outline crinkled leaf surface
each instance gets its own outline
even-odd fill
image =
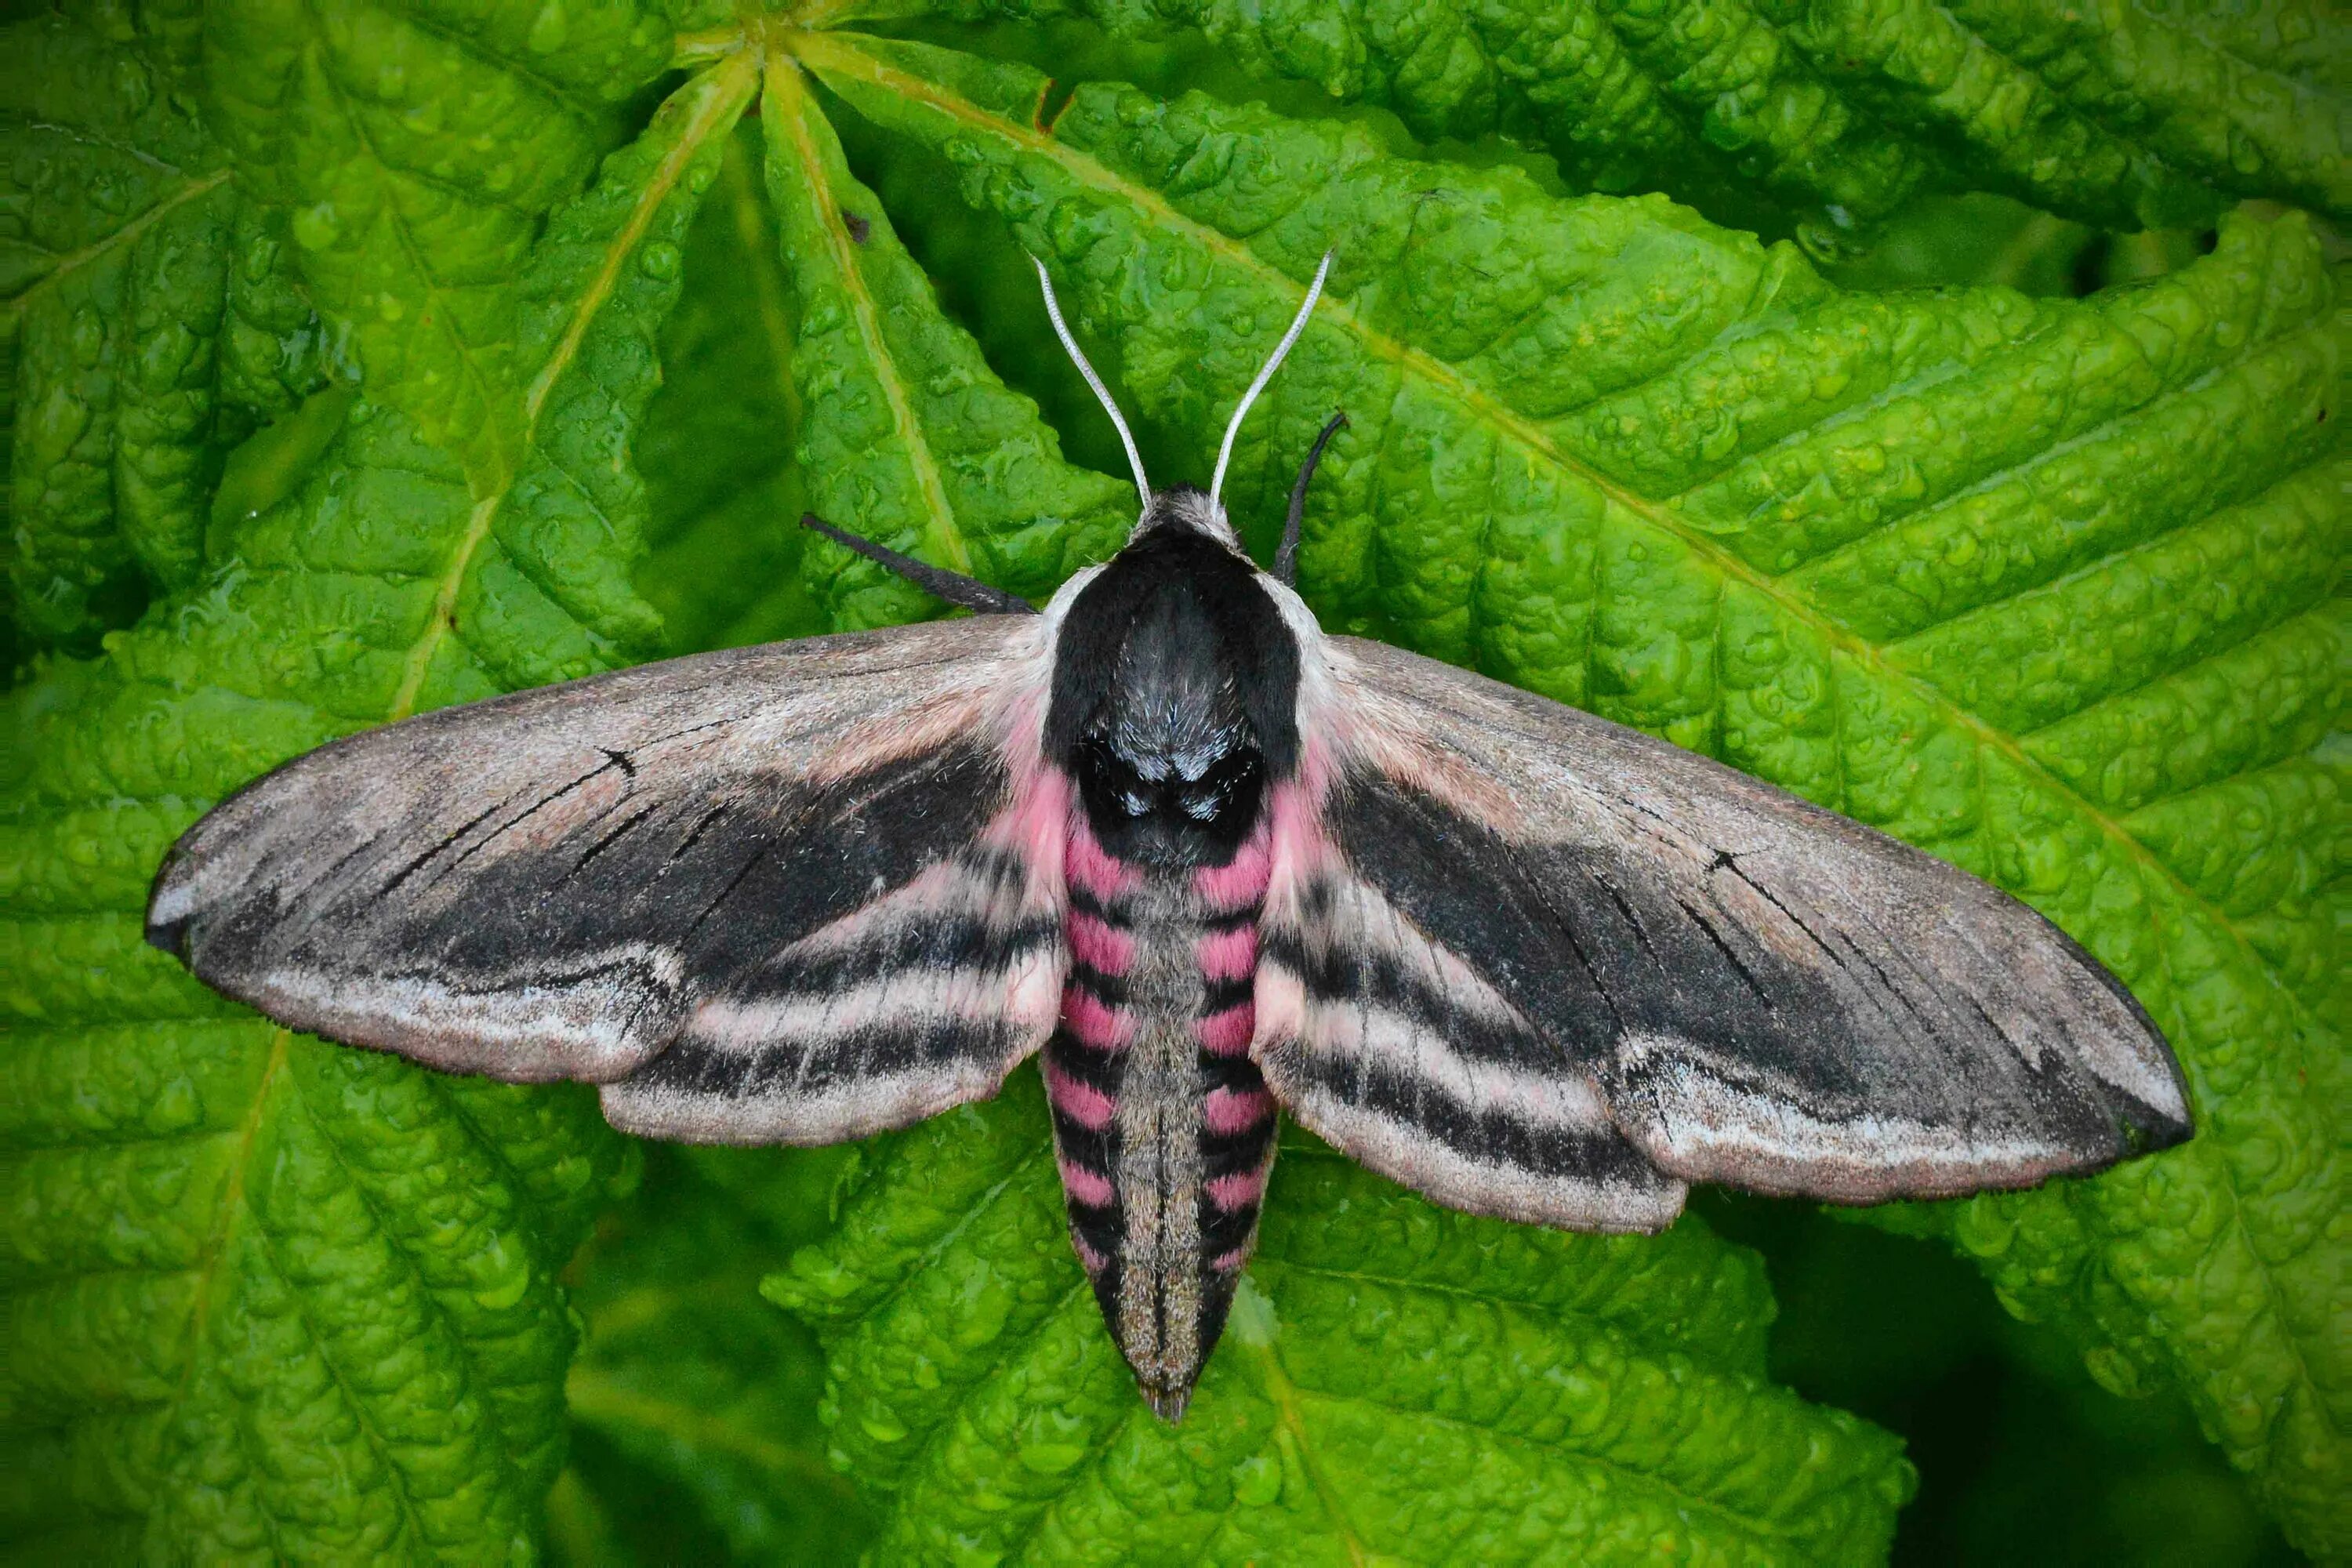
[[[203,567],[207,515],[225,450],[324,381],[325,338],[311,309],[292,286],[272,224],[236,187],[231,169],[143,49],[107,40],[89,16],[44,15],[14,22],[0,37],[0,172],[10,216],[0,233],[0,338],[14,342],[10,444],[11,596],[18,623],[36,638],[76,643],[136,615],[149,592],[189,588]]]
[[[1924,190],[1976,189],[2005,193],[2068,218],[2124,229],[2208,222],[2231,195],[2277,196],[2341,216],[2352,208],[2351,37],[2340,9],[2312,0],[2242,8],[2198,3],[2064,7],[2021,0],[1968,0],[1939,5],[1841,0],[1371,0],[1344,5],[1308,0],[940,0],[931,9],[956,17],[1074,13],[1130,36],[1196,31],[1255,73],[1307,83],[1332,99],[1391,108],[1419,137],[1474,139],[1495,132],[1551,152],[1572,184],[1604,192],[1663,189],[1726,220],[1754,223],[1780,206],[1811,245],[1832,251]],[[902,15],[907,6],[851,2],[834,13]]]
[[[540,1502],[561,1461],[571,1322],[555,1279],[607,1186],[620,1148],[586,1092],[509,1089],[292,1037],[215,997],[139,940],[146,881],[165,844],[207,804],[263,768],[337,733],[440,703],[596,670],[643,644],[653,616],[628,588],[642,500],[620,452],[654,383],[653,336],[677,291],[678,245],[755,78],[740,66],[690,83],[580,193],[542,192],[543,231],[470,321],[501,342],[509,460],[435,444],[402,406],[370,391],[290,496],[233,531],[226,564],[112,642],[101,662],[56,664],[17,696],[23,747],[8,805],[10,1089],[5,1099],[11,1447],[20,1456],[5,1527],[47,1552],[185,1560],[510,1560],[533,1555]],[[431,249],[432,274],[386,272],[356,301],[341,290],[362,262],[313,235],[303,277],[328,313],[436,310],[435,279],[469,265],[461,249]],[[425,337],[390,384],[464,376]],[[402,189],[415,171],[383,163],[341,171],[369,190]],[[346,242],[375,247],[406,220],[396,204]],[[443,127],[462,146],[482,128]]]
[[[803,589],[798,561],[809,536],[797,525],[806,503],[793,450],[800,407],[790,368],[798,314],[760,174],[761,142],[756,121],[747,118],[732,141],[687,244],[682,294],[660,341],[663,384],[650,404],[632,455],[646,483],[648,556],[638,575],[639,589],[662,613],[669,651],[680,653],[772,640],[824,630],[824,624]]]
[[[1879,1216],[1960,1244],[2013,1310],[2051,1320],[2112,1387],[2174,1386],[2306,1548],[2345,1550],[2341,983],[2326,922],[2341,907],[2340,300],[2301,218],[2229,220],[2212,256],[2151,283],[2067,302],[1986,289],[1867,295],[1658,199],[1562,198],[1493,161],[1418,162],[1368,128],[1096,85],[1053,107],[1034,72],[930,48],[756,25],[695,5],[673,79],[668,16],[627,4],[217,0],[43,27],[91,87],[18,121],[16,453],[58,479],[36,529],[64,637],[136,611],[99,588],[126,574],[155,601],[97,662],[50,662],[17,692],[5,858],[11,1045],[0,1150],[9,1214],[6,1537],[44,1557],[493,1558],[527,1555],[564,1439],[562,1264],[625,1164],[585,1096],[497,1089],[283,1036],[214,998],[136,942],[144,880],[172,835],[229,787],[320,739],[429,706],[699,646],[901,619],[933,607],[789,526],[801,507],[1034,595],[1110,546],[1132,504],[1123,482],[1072,464],[1016,384],[1084,417],[1020,289],[948,290],[992,319],[959,323],[900,239],[954,186],[986,225],[1053,262],[1080,329],[1155,440],[1155,471],[1200,476],[1227,409],[1327,244],[1342,247],[1333,296],[1245,437],[1227,495],[1263,540],[1307,436],[1336,405],[1351,413],[1311,507],[1306,584],[1328,623],[1429,650],[1691,744],[1937,851],[2036,902],[2123,973],[2182,1047],[2203,1122],[2195,1144],[2084,1184]],[[573,1269],[591,1341],[572,1376],[575,1462],[554,1489],[557,1545],[577,1560],[845,1552],[862,1525],[816,1517],[815,1357],[827,1379],[823,1436],[873,1512],[877,1560],[1874,1560],[1910,1480],[1887,1436],[1765,1382],[1759,1263],[1693,1221],[1653,1241],[1563,1237],[1446,1215],[1297,1140],[1277,1172],[1261,1262],[1191,1419],[1172,1436],[1144,1415],[1068,1258],[1034,1081],[1003,1097],[860,1152],[832,1227],[767,1285],[822,1342],[744,1296],[817,1222],[797,1156],[722,1168],[668,1157]],[[2284,5],[2241,23],[2171,4],[2049,24],[2040,7],[1900,9],[1865,35],[1847,6],[1128,12],[1449,137],[1499,131],[1552,147],[1567,168],[1759,211],[1874,218],[1911,190],[1981,184],[2095,223],[2198,214],[2239,190],[2341,206],[2339,22]],[[886,208],[855,153],[880,135],[939,188]],[[138,511],[125,464],[176,500]]]
[[[874,195],[849,174],[836,137],[797,66],[782,54],[771,58],[761,104],[768,184],[800,314],[792,366],[803,412],[797,457],[810,506],[836,526],[1040,600],[1074,570],[1117,550],[1137,506],[1131,486],[1061,462],[1058,443],[1028,400],[998,385],[969,335],[944,317]],[[836,548],[804,551],[804,574],[828,625],[847,628],[899,622],[937,608],[925,595],[862,558]]]
[[[895,1497],[873,1555],[889,1563],[1869,1562],[1881,1556],[1911,1478],[1893,1438],[1851,1416],[1806,1405],[1760,1377],[1770,1299],[1758,1259],[1687,1220],[1659,1239],[1572,1236],[1442,1212],[1308,1142],[1285,1149],[1245,1291],[1181,1427],[1169,1429],[1142,1405],[1073,1257],[1034,1077],[1024,1070],[1003,1095],[903,1134],[846,1199],[839,1230],[767,1282],[771,1297],[819,1326],[832,1360],[827,1408],[835,1463]]]

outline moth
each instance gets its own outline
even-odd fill
[[[1322,629],[1291,584],[1306,494],[1338,417],[1305,454],[1271,573],[1246,556],[1218,498],[1242,419],[1306,326],[1330,268],[1328,256],[1298,314],[1233,413],[1209,487],[1151,490],[1126,422],[1066,328],[1041,263],[1047,316],[1120,434],[1142,507],[1116,558],[1077,573],[1043,607],[804,519],[975,616],[677,659],[427,714],[320,747],[225,801],[176,844],[153,885],[147,934],[210,984],[289,1026],[458,1073],[597,1083],[608,1120],[631,1133],[701,1142],[824,1144],[897,1128],[991,1093],[1039,1052],[1073,1245],[1146,1401],[1171,1423],[1181,1417],[1251,1254],[1282,1112],[1374,1170],[1456,1209],[1577,1230],[1646,1233],[1669,1225],[1696,1181],[1855,1205],[2025,1185],[2186,1140],[2192,1125],[2179,1068],[2147,1012],[2079,945],[2023,904],[1947,864],[1696,754],[1458,668]]]

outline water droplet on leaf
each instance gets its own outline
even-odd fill
[[[323,249],[332,244],[340,231],[340,222],[331,203],[321,202],[300,209],[294,214],[291,222],[292,233],[298,244],[307,250]]]
[[[569,32],[568,18],[562,5],[552,3],[544,5],[534,19],[527,36],[527,47],[535,53],[547,54],[562,48],[568,40]]]
[[[1282,1474],[1278,1462],[1270,1456],[1259,1455],[1243,1460],[1233,1468],[1234,1501],[1244,1506],[1260,1507],[1270,1505],[1279,1499],[1282,1488]]]

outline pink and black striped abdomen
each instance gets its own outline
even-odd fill
[[[1257,921],[1268,879],[1265,835],[1254,835],[1227,866],[1194,870],[1141,868],[1110,858],[1076,813],[1068,850],[1070,974],[1059,1025],[1045,1048],[1044,1065],[1074,1242],[1111,1328],[1155,1411],[1176,1419],[1221,1329],[1251,1247],[1275,1145],[1275,1107],[1250,1050]]]

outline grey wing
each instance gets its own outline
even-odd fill
[[[215,987],[291,1026],[447,1068],[518,1080],[580,1079],[602,1084],[606,1115],[624,1129],[697,1141],[825,1142],[902,1123],[990,1091],[1049,1031],[1058,1000],[1061,945],[1057,851],[1021,831],[1033,794],[1056,786],[1033,764],[1051,636],[1038,618],[982,617],[682,658],[425,715],[321,747],[254,783],[196,824],[168,856],[150,900],[149,937]]]
[[[1332,681],[1326,730],[1334,773],[1319,825],[1329,849],[1319,910],[1377,903],[1408,939],[1443,952],[1466,976],[1452,992],[1491,995],[1486,1016],[1516,1020],[1516,1030],[1457,1028],[1428,1063],[1505,1109],[1537,1104],[1547,1080],[1563,1104],[1603,1103],[1608,1122],[1661,1174],[1856,1204],[2021,1185],[2183,1141],[2192,1129],[2181,1073],[2159,1031],[2122,984],[2038,912],[1955,868],[1705,758],[1480,677],[1376,644],[1334,637],[1324,647]]]

